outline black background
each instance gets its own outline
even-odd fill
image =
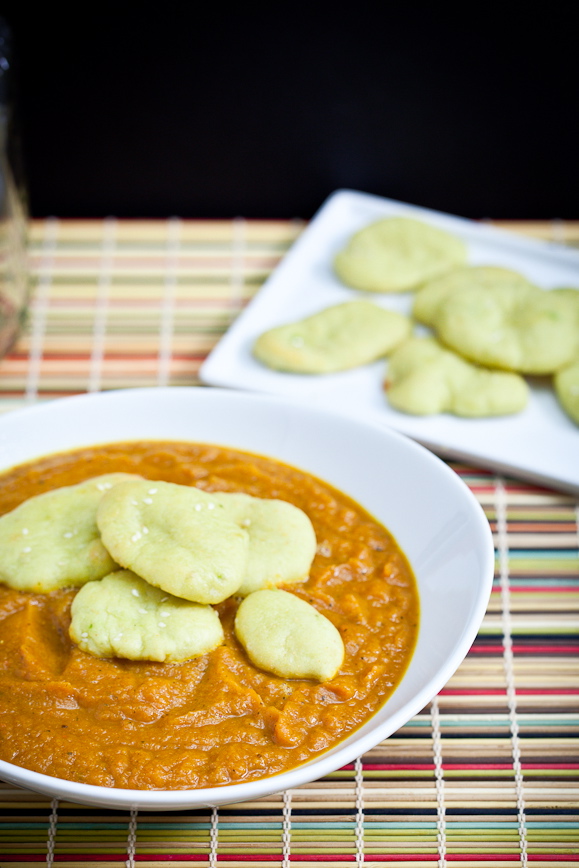
[[[456,6],[453,12],[410,4],[247,3],[237,6],[166,3],[152,7],[134,3],[44,4],[34,8],[22,1],[0,4],[0,12],[12,26],[17,52],[18,108],[32,212],[35,216],[204,217],[308,218],[334,189],[349,187],[469,217],[520,218],[579,218],[578,66],[575,28],[557,7],[510,17],[479,4]]]

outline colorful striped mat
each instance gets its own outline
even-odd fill
[[[247,866],[405,866],[524,866],[562,868],[579,863],[579,594],[579,506],[571,497],[456,463],[450,463],[486,509],[496,540],[496,582],[484,624],[466,660],[434,701],[394,735],[354,763],[314,783],[252,803],[211,810],[162,813],[110,811],[54,801],[0,782],[0,868],[61,864],[69,866]],[[36,288],[26,334],[0,366],[0,412],[78,392],[136,386],[197,384],[199,364],[301,232],[299,221],[58,221],[34,221],[30,234]],[[501,224],[531,236],[579,245],[579,223]]]

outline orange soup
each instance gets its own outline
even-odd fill
[[[254,780],[288,770],[319,755],[363,724],[388,698],[400,680],[412,655],[418,631],[419,603],[415,580],[405,557],[388,531],[351,499],[312,476],[273,460],[215,446],[175,442],[128,442],[50,456],[13,469],[0,477],[0,514],[4,514],[32,496],[103,474],[122,471],[212,491],[243,492],[257,497],[287,500],[308,514],[316,531],[317,551],[308,580],[285,588],[315,607],[339,629],[347,653],[339,673],[328,683],[283,679],[254,667],[236,638],[232,626],[240,598],[233,596],[216,606],[226,635],[223,644],[206,655],[177,664],[96,658],[80,650],[69,638],[70,607],[77,590],[67,589],[41,594],[16,591],[0,583],[0,758],[35,771],[88,784],[143,789],[179,789],[218,786]]]

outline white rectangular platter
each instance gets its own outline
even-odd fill
[[[361,293],[342,284],[332,271],[333,258],[354,232],[376,219],[398,215],[410,216],[452,232],[468,243],[470,265],[496,265],[515,269],[546,290],[566,286],[579,288],[579,252],[558,245],[524,239],[468,220],[358,192],[345,190],[334,193],[323,205],[281,263],[203,364],[200,374],[203,383],[282,395],[334,409],[349,416],[367,417],[410,436],[444,457],[453,457],[579,495],[579,429],[560,408],[548,378],[531,379],[531,399],[526,409],[518,415],[475,420],[446,415],[418,417],[403,414],[389,407],[382,386],[386,364],[382,361],[343,373],[316,376],[287,374],[268,369],[253,358],[251,348],[258,335],[269,328],[306,317],[328,306],[363,296],[387,308],[409,314],[412,303],[412,294]]]

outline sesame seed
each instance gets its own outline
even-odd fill
[[[209,503],[208,505],[208,509],[213,509],[215,508],[215,504],[213,503]]]
[[[140,595],[139,591],[135,588],[133,588],[131,592],[133,596],[137,597],[141,596]]]
[[[203,507],[202,504],[198,503],[194,507],[196,511],[198,511],[202,510]]]
[[[131,505],[138,506],[138,501],[134,500],[131,500]]]
[[[251,525],[251,521],[248,517],[241,522],[241,523],[243,527],[248,527]]]
[[[88,632],[84,632],[81,634],[81,638],[85,638],[84,639],[88,638]]]
[[[169,599],[168,596],[165,596],[161,598],[161,602],[164,602]]]
[[[117,640],[121,638],[122,638],[123,634],[122,632],[116,635],[115,640]]]
[[[73,532],[66,532],[63,534],[64,538],[72,538],[73,534]]]
[[[27,535],[29,533],[29,529],[27,528],[22,528],[22,531],[21,531],[23,535]]]
[[[153,494],[157,493],[158,488],[152,488],[148,490],[148,494]]]
[[[153,500],[149,497],[143,499],[143,503],[148,504],[152,504],[153,502]]]
[[[166,624],[163,622],[159,622],[158,626],[162,628],[166,627]]]
[[[22,550],[23,553],[29,553],[31,551],[31,547],[29,545]]]
[[[143,534],[147,534],[149,533],[149,529],[147,527],[143,526],[142,528],[142,532]]]
[[[137,542],[140,538],[141,540],[141,533],[137,531],[131,538],[132,543],[133,542]]]
[[[147,614],[147,609],[142,607],[139,607],[138,611],[142,614]]]

